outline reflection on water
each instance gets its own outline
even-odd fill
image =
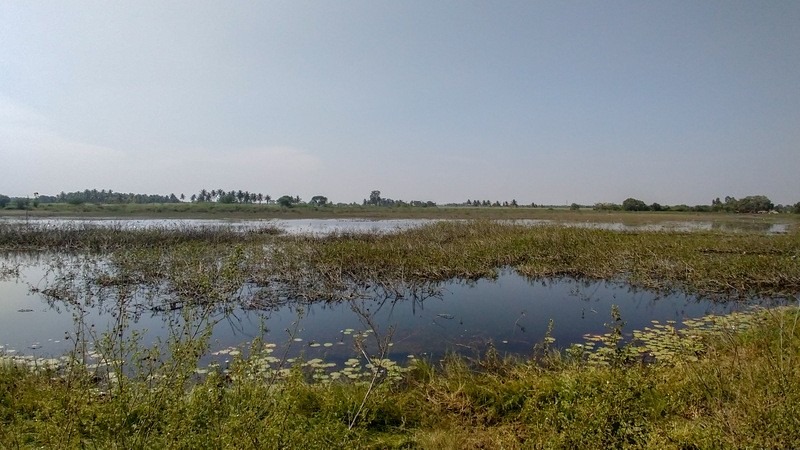
[[[224,305],[214,310],[211,352],[242,345],[260,337],[308,358],[322,357],[328,360],[341,361],[354,356],[354,339],[361,337],[368,343],[392,330],[391,358],[402,360],[409,354],[420,356],[441,355],[448,350],[476,356],[491,342],[503,353],[529,355],[534,345],[544,337],[550,318],[556,324],[552,335],[561,348],[580,341],[585,333],[604,333],[604,324],[610,322],[611,305],[618,305],[628,331],[649,326],[651,320],[678,320],[734,311],[749,306],[738,302],[722,304],[678,294],[662,295],[616,283],[578,280],[568,278],[531,281],[506,271],[496,279],[473,282],[452,281],[400,297],[383,295],[348,301],[310,304],[290,301],[266,309],[249,309],[246,304]],[[80,318],[86,327],[101,331],[110,329],[124,317],[130,329],[141,330],[144,345],[166,337],[168,327],[181,321],[181,311],[158,307],[146,290],[136,291],[134,301],[118,302],[123,291],[88,289],[79,302],[59,301],[59,292],[47,291],[55,279],[70,271],[53,270],[49,261],[17,257],[4,260],[4,268],[22,262],[18,278],[10,271],[0,281],[0,343],[5,349],[40,356],[56,356],[72,349],[75,340],[66,339],[75,329],[75,318]],[[86,264],[80,261],[60,259],[59,265]],[[258,295],[257,288],[246,288],[249,294]]]
[[[744,221],[737,222],[717,221],[662,221],[655,223],[636,223],[630,224],[619,222],[556,222],[548,220],[532,220],[525,219],[512,221],[513,223],[527,225],[552,225],[557,224],[562,226],[617,231],[671,231],[682,232],[705,231],[736,232],[752,232],[770,234],[784,234],[789,231],[790,223],[773,223],[757,221],[748,222]]]
[[[434,219],[394,219],[380,220],[358,219],[294,219],[286,220],[280,219],[248,220],[226,219],[217,220],[209,219],[57,219],[51,218],[26,220],[11,218],[0,218],[1,223],[18,224],[32,223],[50,227],[88,226],[97,227],[112,227],[131,230],[152,228],[165,229],[178,229],[208,227],[224,227],[245,232],[256,229],[261,229],[267,226],[274,226],[289,234],[306,234],[323,235],[346,232],[369,233],[386,233],[400,231],[438,221]]]
[[[228,227],[235,230],[246,231],[271,226],[277,227],[288,234],[301,234],[324,235],[347,232],[358,233],[392,233],[440,221],[442,219],[383,219],[379,220],[361,219],[277,219],[253,220],[165,219],[31,219],[30,223],[54,227],[79,225],[109,227],[118,227],[124,229],[141,229],[148,228],[177,229],[199,227]],[[787,222],[743,221],[672,221],[666,220],[650,223],[557,221],[545,219],[520,219],[518,220],[505,220],[501,222],[532,226],[555,225],[617,231],[674,231],[685,232],[698,231],[753,232],[772,234],[783,234],[789,231],[791,223]],[[7,218],[0,218],[1,223],[26,223],[25,219]]]

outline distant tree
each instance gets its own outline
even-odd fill
[[[294,197],[288,195],[284,195],[277,199],[277,202],[280,206],[288,208],[292,207],[295,202],[295,201]]]
[[[663,209],[662,205],[659,204],[654,202],[651,206],[650,204],[650,209],[653,211],[662,211]]]
[[[769,211],[773,209],[774,205],[768,197],[761,195],[757,195],[755,196],[748,196],[743,198],[736,203],[735,211],[742,213],[756,213],[762,211]]]
[[[179,199],[180,197],[180,201],[184,201],[185,199],[185,194],[183,193],[181,193]]]
[[[220,203],[227,204],[231,204],[236,202],[236,198],[235,194],[231,192],[232,193],[224,193],[220,196],[218,198],[218,202]]]
[[[580,209],[580,205],[576,203],[572,203],[570,206],[570,210],[576,211]]]
[[[727,212],[736,212],[738,202],[735,197],[727,196],[724,199],[724,203],[721,203],[718,207]]]
[[[513,198],[510,204],[513,207],[518,207],[518,204],[516,200],[514,199]]]
[[[318,195],[312,197],[309,203],[312,205],[317,206],[324,206],[328,204],[328,198],[324,196],[320,195]]]
[[[381,204],[381,200],[382,200],[380,196],[381,192],[378,190],[373,190],[370,194],[369,201],[368,199],[368,204],[374,205],[378,205]]]
[[[791,211],[796,214],[800,214],[800,202],[793,204]]]
[[[16,209],[22,210],[27,209],[30,204],[30,200],[27,198],[16,198],[15,201],[15,205]]]
[[[611,203],[596,203],[593,207],[594,210],[605,211],[619,211],[623,209],[622,205]]]
[[[650,209],[643,201],[633,198],[629,198],[622,202],[622,209],[626,211],[647,211]]]
[[[192,203],[196,202],[197,199],[197,195],[196,194],[192,194],[191,198],[190,199]]]
[[[0,208],[4,208],[9,204],[11,200],[10,197],[4,195],[0,195]]]

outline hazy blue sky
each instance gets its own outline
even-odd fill
[[[0,1],[0,194],[25,195],[96,188],[127,192],[190,194],[204,188],[243,189],[277,196],[322,194],[337,202],[361,201],[375,188],[390,198],[461,202],[469,198],[555,204],[621,201],[630,196],[665,204],[707,204],[715,197],[765,194],[778,204],[800,202],[800,1],[447,1],[318,1],[312,2]]]

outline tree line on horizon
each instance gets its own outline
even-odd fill
[[[41,195],[38,193],[33,193],[33,198],[27,197],[11,197],[4,195],[0,195],[0,208],[7,208],[9,205],[18,209],[24,209],[31,206],[36,207],[41,203],[64,203],[78,205],[87,203],[102,204],[118,204],[135,203],[139,204],[156,203],[179,203],[181,200],[173,194],[168,195],[144,194],[113,192],[113,190],[109,190],[86,189],[86,190],[67,193],[63,191],[56,195]]]
[[[270,204],[272,201],[272,196],[261,193],[252,193],[248,191],[236,190],[225,191],[224,189],[207,189],[203,188],[196,194],[192,194],[190,198],[190,202],[217,202],[226,204],[239,203],[265,203]],[[181,193],[181,201],[186,198]]]
[[[252,193],[248,191],[236,190],[226,191],[222,189],[201,189],[198,194],[193,194],[189,200],[194,203],[213,202],[228,204],[238,203],[249,204],[277,204],[284,207],[291,207],[298,204],[309,204],[315,206],[326,206],[331,204],[326,196],[320,195],[313,196],[309,202],[303,202],[300,196],[284,195],[274,200],[272,196],[259,193]],[[184,200],[183,193],[180,200]]]
[[[298,196],[284,195],[275,200],[269,195],[240,190],[204,189],[188,198],[183,193],[165,195],[124,193],[103,189],[89,189],[67,193],[63,191],[57,195],[40,195],[34,192],[33,197],[11,197],[0,194],[0,208],[8,208],[25,209],[37,206],[41,203],[64,203],[78,205],[86,203],[99,204],[147,204],[191,202],[196,203],[209,202],[227,204],[239,203],[246,204],[275,204],[285,207],[292,207],[296,205],[329,206],[333,204],[326,196],[320,195],[313,196],[307,203]],[[713,199],[709,205],[661,205],[657,203],[648,204],[641,200],[631,197],[624,200],[621,204],[613,203],[597,203],[591,206],[572,203],[569,207],[574,210],[589,208],[599,211],[658,211],[756,213],[765,212],[800,213],[800,202],[790,205],[776,205],[765,195],[754,195],[737,199],[731,196]],[[372,190],[368,199],[363,199],[362,206],[396,207],[437,207],[436,202],[415,200],[405,201],[382,197],[380,190]],[[515,198],[510,201],[468,200],[463,203],[452,203],[445,206],[484,207],[520,207]],[[528,207],[548,207],[531,203]]]
[[[77,205],[86,203],[105,204],[116,204],[135,203],[139,204],[154,203],[177,203],[181,200],[174,194],[166,195],[148,194],[126,193],[103,189],[98,191],[97,189],[87,189],[83,191],[77,191],[68,193],[63,191],[56,195],[38,195],[36,192],[32,201],[38,203],[67,203]]]
[[[362,204],[364,206],[403,207],[401,206],[423,207],[434,207],[438,205],[435,202],[429,201],[412,200],[407,202],[402,200],[396,200],[389,198],[385,198],[381,197],[381,192],[378,190],[372,190],[368,199],[363,199]]]
[[[701,205],[689,206],[684,204],[671,206],[654,203],[648,205],[644,201],[629,197],[620,204],[610,203],[598,203],[593,206],[593,210],[608,211],[668,211],[691,212],[718,212],[741,213],[788,212],[800,213],[800,202],[793,205],[776,205],[765,195],[754,195],[737,199],[731,196],[726,196],[723,201],[718,197],[713,200],[710,205]]]

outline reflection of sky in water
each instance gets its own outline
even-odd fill
[[[391,219],[381,220],[359,219],[301,219],[235,220],[185,219],[48,219],[30,219],[32,223],[55,227],[60,226],[81,225],[119,227],[126,229],[161,228],[173,229],[192,227],[228,227],[244,231],[273,225],[289,234],[306,234],[323,235],[344,232],[365,232],[388,233],[412,228],[439,221],[439,219]],[[760,232],[770,234],[788,233],[790,227],[790,223],[772,223],[757,221],[748,222],[744,221],[660,221],[656,223],[632,224],[617,222],[586,222],[556,221],[544,219],[501,220],[503,222],[534,226],[559,224],[563,226],[620,231],[675,231],[688,232],[693,231]],[[7,218],[0,218],[3,223],[25,223],[25,219]]]
[[[278,219],[250,220],[160,219],[53,219],[33,219],[29,222],[45,226],[57,227],[62,226],[82,226],[119,227],[125,229],[139,229],[154,228],[179,229],[197,227],[227,227],[237,230],[245,231],[270,226],[276,227],[290,234],[313,234],[322,235],[340,232],[373,232],[380,233],[393,232],[419,226],[437,221],[432,219],[402,219],[380,220],[358,219],[292,219],[288,220]],[[3,223],[26,223],[25,219],[0,218]]]
[[[290,353],[294,355],[301,353],[307,358],[322,357],[336,362],[354,356],[353,340],[355,333],[369,328],[354,308],[367,312],[381,335],[394,328],[392,358],[403,359],[407,354],[426,355],[455,351],[470,355],[478,354],[491,341],[500,351],[526,355],[544,336],[550,319],[554,319],[556,344],[563,347],[582,340],[583,334],[605,332],[604,324],[610,322],[611,305],[618,304],[628,332],[649,326],[651,320],[665,321],[723,313],[743,308],[742,304],[732,303],[726,305],[679,295],[660,296],[648,291],[635,291],[624,285],[606,282],[584,282],[568,279],[531,282],[512,273],[504,273],[496,280],[444,283],[440,295],[423,299],[376,300],[280,307],[272,311],[260,311],[237,309],[227,316],[220,315],[212,337],[211,351],[247,343],[261,335],[262,323],[266,330],[264,340],[284,346],[292,337]],[[35,262],[21,269],[22,280],[0,280],[0,344],[26,354],[41,356],[56,356],[72,348],[72,341],[64,340],[65,332],[73,332],[75,308],[57,304],[53,309],[37,294],[29,294],[28,282],[41,288],[46,284],[45,268]],[[147,310],[130,327],[147,331],[142,342],[148,344],[167,335],[166,324],[169,318],[180,322],[180,313],[158,313]],[[95,324],[98,331],[104,331],[115,320],[111,312],[89,307],[85,319],[87,324]],[[366,338],[368,344],[375,341],[371,335]]]

